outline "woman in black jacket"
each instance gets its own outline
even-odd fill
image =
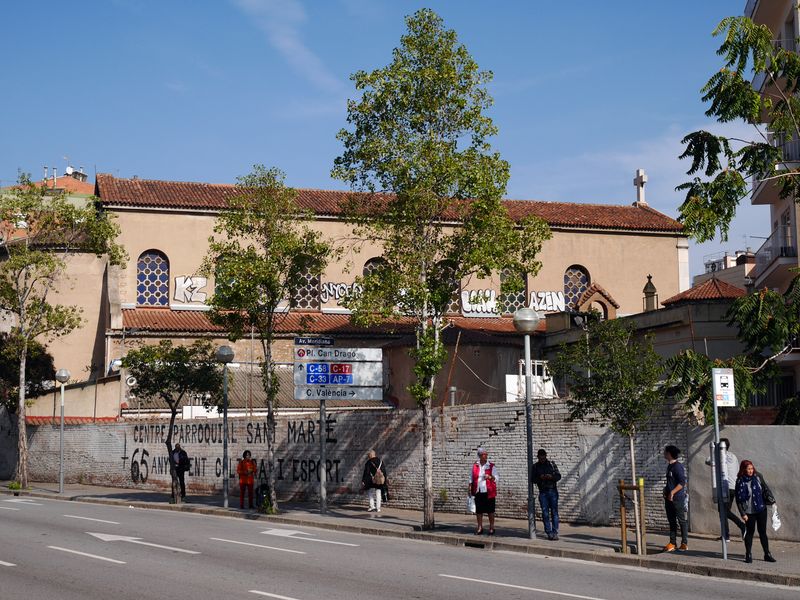
[[[387,493],[388,488],[387,483],[387,472],[382,460],[378,458],[374,450],[368,451],[368,458],[365,464],[362,479],[362,488],[367,490],[369,499],[369,507],[368,512],[381,512],[381,504],[383,495]]]
[[[767,536],[767,506],[775,504],[774,496],[761,474],[757,472],[752,462],[744,459],[741,463],[736,483],[735,490],[736,503],[746,527],[744,538],[746,552],[745,563],[752,563],[752,544],[755,530],[757,527],[764,555],[764,561],[769,562],[776,562],[769,550],[769,544]]]

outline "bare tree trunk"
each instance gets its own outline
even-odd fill
[[[26,379],[25,375],[28,343],[26,339],[22,338],[20,346],[19,370],[18,417],[18,450],[17,479],[23,489],[28,488],[28,455],[26,421]]]
[[[434,529],[435,525],[433,494],[433,475],[432,428],[432,421],[431,399],[429,396],[424,402],[422,407],[423,415],[423,472],[424,476],[423,499],[423,529],[428,530]]]
[[[263,348],[265,359],[264,367],[262,370],[267,398],[267,407],[268,411],[267,418],[267,476],[269,491],[270,504],[273,511],[278,512],[278,504],[276,488],[275,460],[276,421],[275,417],[274,402],[275,390],[273,389],[274,369],[272,361],[271,339],[263,341]]]
[[[171,490],[172,502],[176,504],[181,504],[182,500],[180,492],[180,487],[178,475],[178,471],[179,465],[175,463],[172,440],[177,411],[177,405],[171,407],[171,415],[168,433],[165,443],[168,453],[168,458],[170,467],[171,485]]]
[[[643,554],[642,543],[642,533],[641,529],[644,520],[642,515],[639,514],[638,490],[633,496],[633,501],[635,517],[635,529],[637,549],[638,554]],[[629,448],[630,454],[632,479],[633,485],[637,485],[637,479],[634,438],[635,434],[632,434],[628,436],[629,438]]]

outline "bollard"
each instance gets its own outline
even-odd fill
[[[624,490],[625,484],[624,480],[620,479],[618,487],[620,498],[620,516],[621,538],[621,546],[623,554],[628,554],[629,552],[627,541],[627,529],[626,506],[626,499]]]
[[[639,504],[640,516],[639,514],[642,544],[642,548],[639,550],[641,555],[647,555],[646,534],[645,517],[646,513],[645,506],[645,501],[644,478],[639,477],[638,482]]]

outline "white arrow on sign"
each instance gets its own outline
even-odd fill
[[[195,555],[200,553],[200,552],[162,545],[142,541],[141,538],[127,536],[107,534],[87,532],[87,534],[95,537],[103,541],[109,542],[118,541],[122,541],[150,547],[158,548],[172,551]]]
[[[290,538],[299,540],[330,544],[353,547],[357,547],[360,545],[350,543],[340,542],[308,537],[304,536],[312,535],[305,532],[294,530],[273,529],[269,529],[261,532],[263,534],[286,538]]]

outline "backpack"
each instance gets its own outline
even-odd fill
[[[382,470],[382,461],[381,460],[375,472],[372,476],[372,483],[378,486],[383,486],[386,480],[385,476]]]

